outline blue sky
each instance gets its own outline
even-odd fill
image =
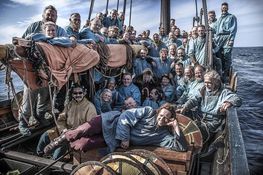
[[[22,35],[29,24],[36,21],[41,20],[41,15],[44,7],[51,4],[57,8],[58,12],[58,17],[57,24],[63,27],[68,25],[68,18],[71,13],[78,12],[81,14],[82,21],[82,25],[84,25],[84,21],[88,18],[90,0],[44,0],[40,1],[36,0],[0,0],[0,43],[5,44],[10,43],[13,36],[22,36]],[[215,10],[218,17],[221,15],[220,8],[221,3],[225,1],[229,3],[229,12],[235,15],[238,20],[238,31],[235,43],[235,47],[263,46],[263,23],[261,18],[263,15],[263,4],[262,0],[207,0],[208,10]],[[160,0],[133,0],[132,20],[132,24],[138,32],[142,32],[143,30],[150,29],[152,34],[158,30],[160,15]],[[194,0],[171,0],[171,17],[175,18],[177,25],[180,29],[189,31],[192,26],[192,19],[195,14]],[[95,0],[93,16],[98,12],[105,11],[106,0]],[[117,0],[110,0],[109,9],[116,8]],[[126,19],[126,23],[128,23],[129,16],[129,4],[130,0],[127,0]],[[120,0],[120,10],[122,10],[123,0]],[[199,0],[198,8],[201,8],[201,0]]]

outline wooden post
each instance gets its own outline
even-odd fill
[[[161,18],[160,16],[161,19],[160,23],[164,28],[165,34],[167,35],[169,33],[170,29],[170,0],[161,0],[161,11],[160,9],[161,15],[160,14]]]

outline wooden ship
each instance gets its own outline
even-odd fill
[[[241,175],[249,174],[248,166],[241,132],[236,109],[232,108],[227,111],[224,130],[217,134],[216,138],[220,138],[223,142],[224,146],[217,148],[213,153],[209,153],[203,151],[208,145],[203,145],[201,132],[192,120],[185,116],[178,114],[178,121],[188,143],[188,150],[185,152],[179,152],[157,147],[140,147],[132,146],[127,150],[119,149],[115,152],[107,155],[103,155],[103,148],[90,150],[85,153],[81,152],[73,152],[73,160],[65,163],[59,159],[55,161],[48,158],[39,157],[34,154],[34,148],[41,134],[49,128],[47,127],[31,126],[32,135],[28,137],[24,137],[15,129],[18,125],[18,111],[21,104],[22,93],[18,93],[14,99],[0,102],[0,174],[4,174],[14,169],[15,174],[17,169],[19,174],[73,174],[77,175],[88,174],[132,174],[175,175],[200,175],[208,174],[219,175],[224,174]],[[0,61],[7,66],[8,71],[14,71],[19,75],[26,85],[33,89],[40,88],[36,81],[36,72],[33,71],[32,65],[28,59],[28,51],[33,44],[29,41],[17,38],[13,38],[13,43],[6,45],[0,45]],[[168,34],[170,21],[170,0],[161,0],[161,22],[165,29]],[[212,63],[213,57],[211,49],[211,31],[206,27],[207,39],[207,65],[212,67]],[[230,75],[230,82],[226,84],[231,90],[236,91],[237,75],[233,70]],[[89,63],[88,69],[92,69],[100,61],[97,57]],[[206,2],[203,0],[204,19],[207,19]],[[133,53],[143,46],[132,46]],[[14,92],[13,84],[10,84],[11,88]],[[121,63],[118,67],[126,66]],[[107,66],[111,67],[110,62]],[[111,50],[115,50],[112,46]]]

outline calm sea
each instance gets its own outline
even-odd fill
[[[243,104],[238,110],[239,120],[243,135],[250,170],[251,174],[262,174],[263,172],[263,108],[263,47],[252,47],[248,48],[235,48],[233,51],[233,64],[235,69],[238,73],[238,94],[243,100]],[[5,79],[5,73],[0,71],[0,100],[7,99],[7,88],[4,83]],[[22,90],[23,88],[23,82],[16,76],[14,76],[14,81],[17,91]]]

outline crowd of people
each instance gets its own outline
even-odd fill
[[[30,25],[22,37],[64,47],[74,47],[78,44],[84,44],[95,50],[98,43],[111,44],[118,44],[143,45],[133,60],[133,70],[123,72],[121,77],[103,77],[98,70],[94,72],[95,81],[98,85],[93,99],[88,99],[86,95],[88,90],[84,84],[78,82],[72,83],[65,104],[66,91],[55,94],[64,98],[57,109],[56,122],[56,128],[47,131],[41,136],[36,152],[40,156],[52,150],[54,159],[60,157],[67,150],[65,141],[69,142],[72,148],[83,151],[107,144],[112,152],[117,146],[128,148],[130,144],[137,145],[152,145],[161,146],[180,151],[185,151],[187,146],[176,120],[175,106],[177,106],[177,112],[185,113],[194,120],[200,128],[205,142],[212,137],[222,126],[226,110],[232,106],[241,106],[241,99],[237,95],[224,87],[221,81],[229,72],[231,64],[231,53],[237,29],[236,17],[228,12],[228,3],[223,3],[221,7],[222,14],[217,21],[214,11],[209,11],[209,24],[213,33],[214,55],[221,56],[213,63],[220,67],[219,71],[210,70],[206,72],[205,37],[205,26],[201,25],[195,26],[188,32],[182,30],[175,24],[175,20],[171,19],[169,35],[165,34],[164,27],[159,26],[159,33],[155,33],[150,37],[150,29],[138,34],[133,27],[124,25],[124,13],[111,10],[108,16],[98,12],[92,21],[87,21],[81,30],[81,17],[79,13],[72,13],[69,18],[69,25],[64,29],[56,25],[57,17],[57,11],[55,7],[50,5],[45,8],[42,15],[43,19]],[[47,87],[31,90],[25,86],[24,90],[23,107],[20,116],[19,128],[21,133],[26,136],[32,135],[28,125],[29,118],[33,115],[42,126],[51,124],[45,117],[50,108],[50,91]]]

